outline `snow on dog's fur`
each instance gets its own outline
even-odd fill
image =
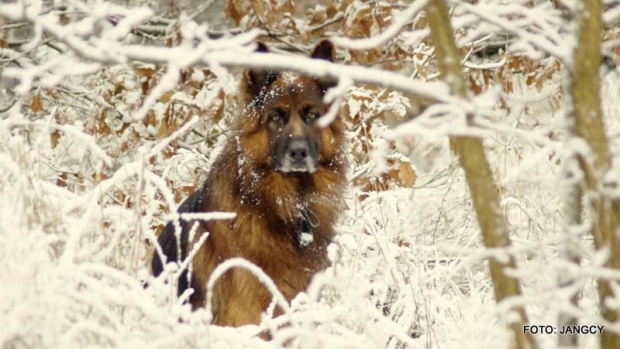
[[[244,258],[262,268],[273,280],[278,288],[289,301],[307,287],[313,275],[328,265],[326,249],[334,234],[333,225],[343,207],[343,193],[345,189],[346,158],[343,152],[345,139],[343,122],[338,117],[329,127],[321,128],[315,123],[330,107],[323,102],[324,94],[333,82],[295,74],[250,70],[244,73],[241,86],[241,97],[244,110],[238,115],[231,134],[222,152],[214,163],[207,179],[200,189],[182,203],[178,212],[205,212],[218,211],[237,212],[237,217],[231,221],[216,221],[200,222],[194,238],[190,242],[188,236],[194,221],[182,221],[181,247],[177,248],[174,224],[169,223],[158,240],[165,255],[166,263],[185,259],[193,244],[205,233],[210,234],[193,260],[191,278],[183,274],[179,280],[179,295],[190,287],[195,291],[189,299],[194,308],[204,306],[206,299],[205,285],[214,268],[224,261],[234,257]],[[271,302],[272,296],[253,275],[244,270],[234,269],[226,273],[215,285],[213,292],[214,324],[236,326],[259,322],[261,313]],[[328,41],[321,41],[313,51],[310,57],[334,61],[334,46]],[[159,275],[163,269],[163,262],[156,252],[152,263],[153,275]],[[258,52],[267,52],[266,46],[259,44]]]

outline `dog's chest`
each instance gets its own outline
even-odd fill
[[[316,272],[325,267],[326,256],[323,256],[322,240],[309,241],[307,245],[302,246],[296,236],[296,226],[291,226],[279,231],[273,231],[264,220],[259,217],[238,215],[237,221],[230,225],[231,231],[227,233],[234,235],[234,246],[231,246],[229,258],[234,257],[241,257],[257,265],[271,278],[278,288],[289,300],[293,298],[301,291],[306,289],[312,277]],[[247,285],[249,281],[245,278],[257,278],[244,272],[235,274],[234,283],[240,285]]]

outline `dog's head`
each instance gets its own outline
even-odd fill
[[[259,70],[249,70],[244,73],[242,85],[242,92],[253,122],[248,123],[246,118],[248,136],[252,133],[261,133],[261,137],[253,137],[257,143],[261,143],[268,148],[262,150],[269,155],[264,160],[274,169],[282,174],[297,173],[314,173],[321,166],[321,162],[330,161],[335,155],[334,145],[339,146],[342,142],[334,143],[335,130],[341,133],[339,120],[329,127],[321,128],[315,122],[328,111],[329,106],[322,101],[327,89],[334,85],[334,81],[305,76],[287,72],[281,73]],[[310,58],[334,61],[334,45],[326,40],[319,43],[310,54]],[[267,47],[263,44],[258,44],[258,52],[268,52]],[[252,147],[256,147],[260,144],[253,144]]]

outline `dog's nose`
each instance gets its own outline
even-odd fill
[[[280,156],[276,158],[276,169],[282,173],[295,172],[305,172],[314,173],[317,169],[318,163],[317,152],[315,147],[311,141],[303,137],[291,137],[289,141],[281,147]]]
[[[294,161],[302,161],[307,158],[309,154],[309,150],[307,142],[303,140],[295,140],[291,142],[289,147],[288,156]]]

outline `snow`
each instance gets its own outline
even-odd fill
[[[299,237],[300,239],[300,243],[301,247],[305,247],[309,245],[313,242],[314,239],[312,234],[310,233],[305,232],[301,232]]]
[[[344,37],[332,38],[335,45],[357,50],[362,50],[375,48],[396,36],[413,18],[417,13],[421,11],[428,1],[424,0],[417,0],[412,3],[402,12],[397,14],[396,18],[390,26],[382,32],[377,35],[373,35],[371,38],[354,40]]]

